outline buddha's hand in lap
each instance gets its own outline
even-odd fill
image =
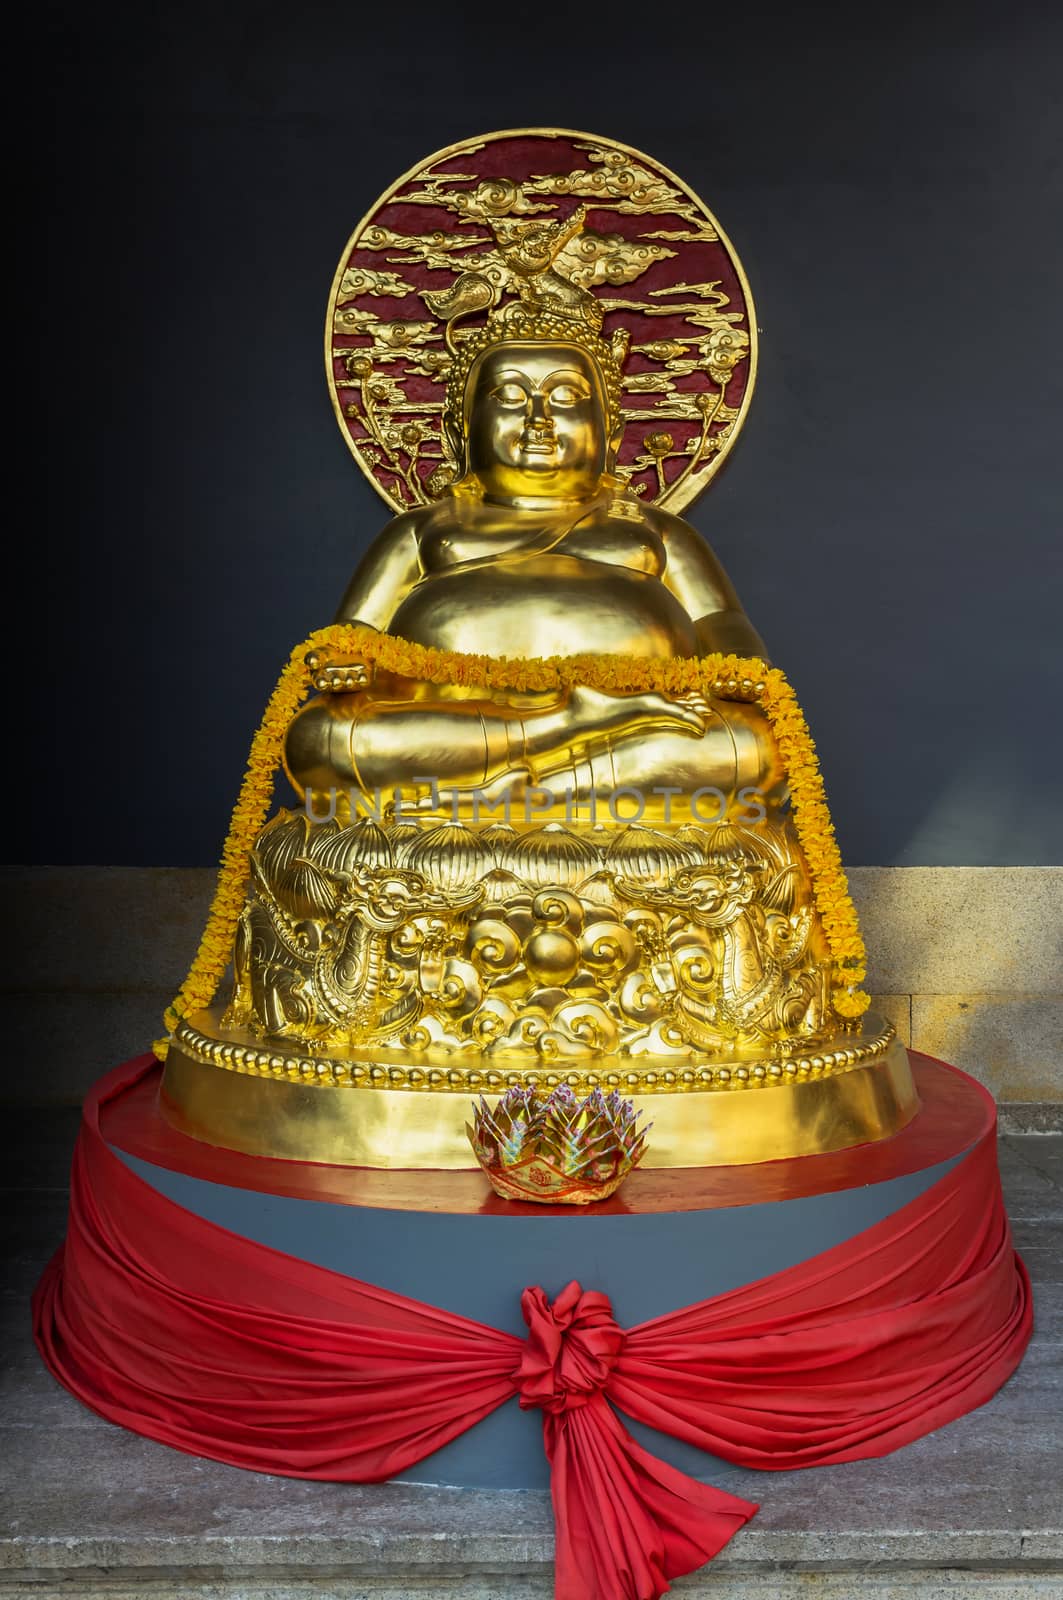
[[[373,674],[372,667],[358,656],[339,656],[330,654],[326,658],[314,650],[305,657],[305,663],[312,673],[314,687],[321,692],[346,693],[370,687]]]

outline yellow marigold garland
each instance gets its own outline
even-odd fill
[[[524,659],[462,654],[429,648],[360,626],[335,625],[317,631],[292,651],[255,734],[223,852],[216,891],[201,942],[185,983],[163,1018],[171,1033],[181,1018],[210,1004],[230,959],[236,928],[247,890],[252,845],[267,818],[285,734],[291,720],[308,693],[321,662],[352,657],[383,670],[424,682],[527,693],[547,691],[578,683],[606,692],[660,692],[674,697],[701,690],[725,698],[757,699],[776,738],[788,778],[795,829],[810,872],[815,901],[834,962],[833,1009],[845,1019],[859,1018],[871,1001],[859,988],[866,975],[866,955],[835,836],[811,735],[795,694],[784,673],[758,659],[728,655],[650,660],[631,657],[592,655]],[[166,1057],[167,1039],[153,1046],[160,1059]],[[305,658],[315,652],[320,660],[312,671]]]
[[[311,687],[311,672],[304,657],[315,648],[346,648],[352,643],[353,629],[334,625],[317,631],[293,650],[266,707],[263,718],[253,738],[245,772],[223,850],[216,890],[198,950],[181,990],[162,1018],[170,1033],[183,1017],[210,1004],[231,957],[233,942],[248,883],[252,845],[267,818],[285,733],[290,722]],[[162,1039],[152,1046],[159,1059],[165,1058],[169,1040]]]

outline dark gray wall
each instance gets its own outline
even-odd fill
[[[498,127],[557,123],[619,137],[677,169],[716,210],[749,270],[763,331],[761,376],[750,419],[727,472],[693,512],[803,700],[819,744],[845,857],[852,863],[1031,863],[1059,861],[1061,386],[1060,8],[1054,4],[808,9],[640,8],[608,27],[598,6],[549,14],[517,6],[503,32],[448,5],[428,13],[386,5],[43,8],[21,65],[36,78],[19,146],[35,167],[40,216],[23,243],[25,327],[42,362],[27,550],[37,576],[23,621],[62,620],[48,665],[38,648],[15,718],[21,810],[8,858],[57,862],[198,864],[215,860],[259,709],[291,644],[330,617],[351,567],[384,518],[331,420],[322,367],[321,328],[330,278],[344,240],[367,204],[410,163],[451,140]]]

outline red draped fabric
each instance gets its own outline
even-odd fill
[[[341,1481],[379,1481],[398,1475],[511,1399],[542,1411],[557,1530],[557,1600],[656,1600],[674,1578],[709,1561],[757,1507],[688,1478],[633,1441],[614,1410],[738,1463],[764,1469],[787,1469],[885,1454],[985,1402],[1018,1365],[1033,1324],[1027,1276],[1011,1245],[991,1135],[980,1140],[948,1174],[893,1216],[792,1269],[629,1329],[619,1329],[606,1296],[572,1283],[551,1303],[539,1286],[522,1294],[527,1340],[281,1254],[192,1215],[141,1180],[109,1148],[100,1132],[100,1106],[155,1066],[146,1056],[109,1075],[88,1103],[74,1160],[68,1236],[34,1295],[35,1335],[47,1366],[66,1387],[107,1419],[196,1455],[275,1474]]]

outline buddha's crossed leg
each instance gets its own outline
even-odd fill
[[[650,793],[688,793],[708,787],[730,794],[744,783],[757,784],[772,766],[762,735],[699,696],[675,701],[657,693],[611,694],[577,685],[539,709],[509,707],[488,699],[445,702],[386,701],[362,694],[329,695],[310,703],[292,723],[286,744],[285,767],[298,790],[318,793],[350,788],[371,795],[397,790],[406,795],[430,785],[453,792],[508,792],[517,797],[533,786],[578,800],[620,789],[644,793],[654,814],[661,808]]]

